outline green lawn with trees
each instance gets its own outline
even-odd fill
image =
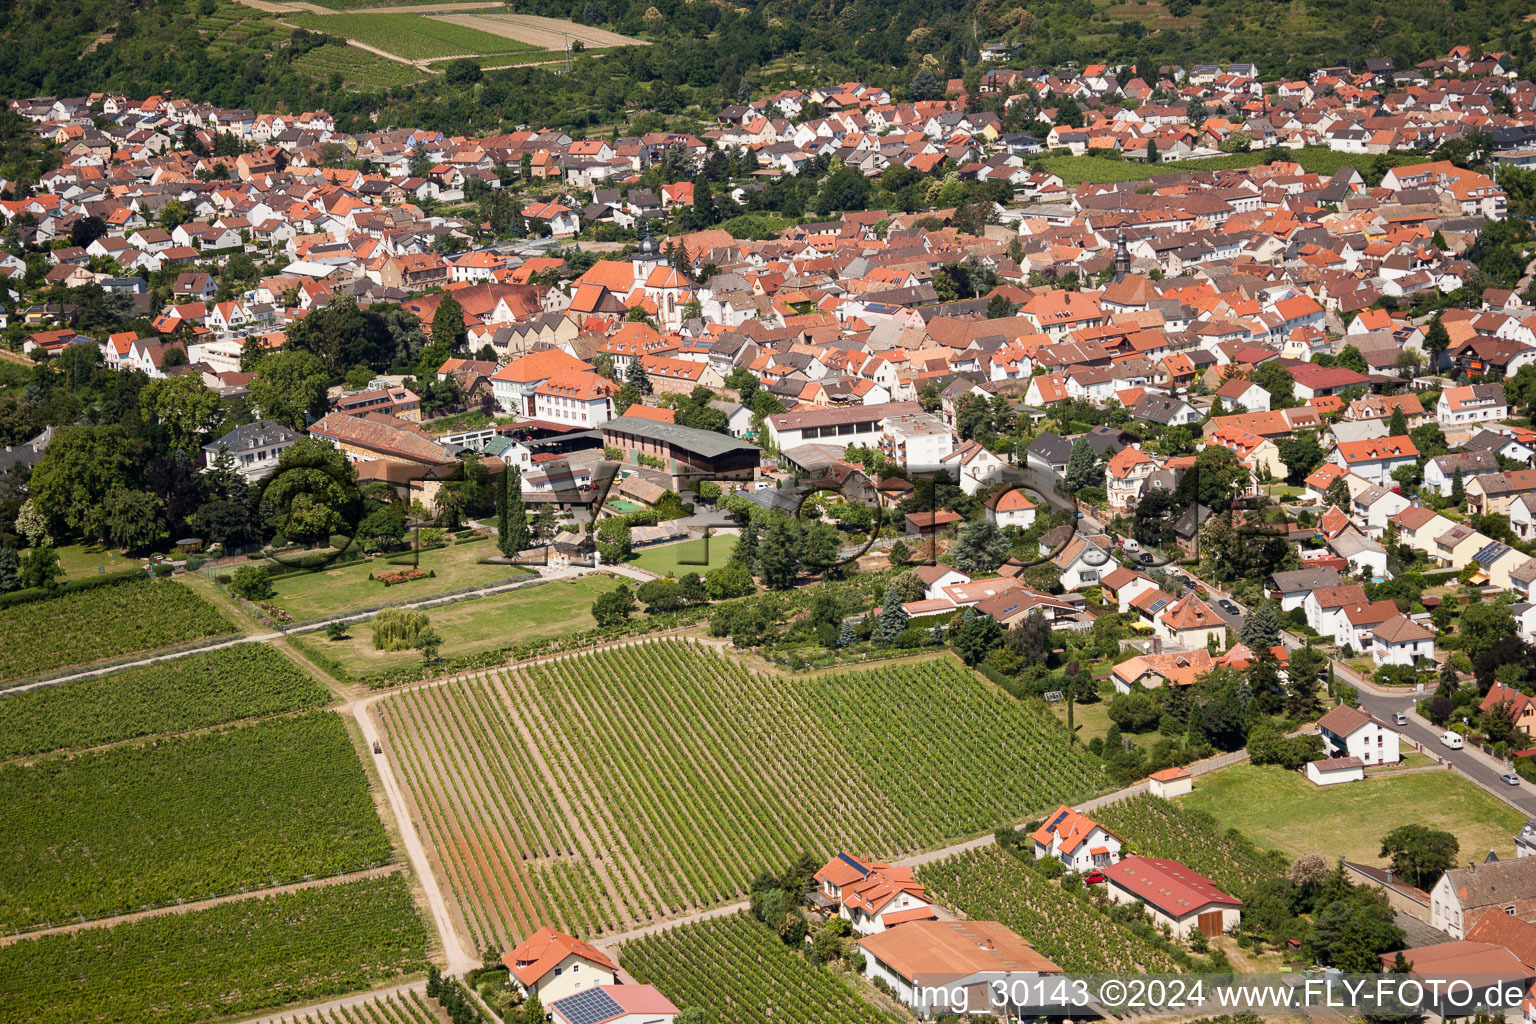
[[[538,638],[581,631],[596,625],[590,609],[597,597],[617,587],[620,582],[604,575],[590,575],[570,580],[559,580],[485,597],[467,599],[426,610],[432,628],[441,636],[440,657],[449,658],[507,647]],[[369,623],[351,624],[343,640],[330,640],[318,633],[296,638],[295,642],[304,650],[338,666],[342,678],[361,678],[419,662],[421,655],[414,648],[392,651],[375,649]]]
[[[495,543],[487,540],[380,558],[367,559],[359,563],[295,575],[273,581],[273,602],[299,621],[387,603],[408,602],[467,587],[486,585],[528,577],[530,571],[521,567],[484,561],[498,554]],[[422,572],[435,573],[435,577],[389,586],[368,577],[414,566]]]
[[[1237,828],[1258,843],[1295,857],[1318,852],[1330,861],[1339,854],[1360,863],[1381,864],[1381,838],[1405,821],[1411,820],[1455,835],[1464,855],[1480,860],[1491,849],[1504,858],[1514,856],[1513,836],[1519,831],[1525,816],[1458,775],[1447,771],[1399,772],[1368,776],[1366,781],[1319,789],[1302,775],[1275,766],[1255,767],[1244,763],[1197,778],[1193,793],[1178,803],[1210,813],[1222,826]]]
[[[639,551],[629,564],[639,568],[674,577],[681,577],[691,572],[701,574],[727,564],[736,545],[736,537],[727,535],[718,535],[707,538],[698,538],[645,548]]]

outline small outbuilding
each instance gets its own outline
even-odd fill
[[[1307,778],[1319,787],[1364,780],[1364,762],[1355,756],[1344,756],[1308,762],[1305,770]]]
[[[1148,784],[1151,795],[1167,799],[1189,794],[1192,790],[1192,773],[1182,767],[1170,767],[1150,775]]]

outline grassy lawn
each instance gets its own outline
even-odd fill
[[[470,586],[485,585],[527,574],[513,565],[481,564],[481,560],[499,555],[494,542],[489,540],[420,552],[418,569],[436,573],[436,578],[418,580],[386,588],[383,583],[367,578],[372,573],[388,572],[403,565],[391,565],[389,559],[369,559],[357,564],[290,577],[275,582],[275,603],[289,613],[297,622],[354,609],[365,608],[384,603],[420,599]],[[410,565],[410,553],[391,557],[405,566]]]
[[[1096,703],[1089,704],[1075,703],[1073,710],[1073,722],[1076,729],[1079,742],[1085,745],[1095,738],[1102,738],[1106,735],[1111,724],[1108,713],[1109,699],[1102,698]],[[1064,725],[1067,719],[1067,707],[1065,701],[1059,701],[1050,705],[1051,710]]]
[[[1392,773],[1326,788],[1315,787],[1300,774],[1271,766],[1256,767],[1244,763],[1198,778],[1193,793],[1179,802],[1212,814],[1223,826],[1235,827],[1261,845],[1272,847],[1294,857],[1318,851],[1330,862],[1341,853],[1353,861],[1374,865],[1384,863],[1378,856],[1382,836],[1407,819],[1453,833],[1460,843],[1460,859],[1480,859],[1492,848],[1503,858],[1514,857],[1513,838],[1525,816],[1457,775],[1447,772]]]
[[[690,572],[703,573],[726,564],[736,544],[736,536],[725,535],[706,538],[698,538],[642,549],[631,564],[643,569],[679,578]]]
[[[109,572],[140,566],[144,564],[142,559],[124,557],[115,549],[77,543],[56,548],[65,575],[73,578],[96,574],[99,567],[103,567]]]
[[[483,598],[474,598],[427,610],[433,627],[443,638],[441,656],[449,658],[550,635],[584,630],[595,625],[589,609],[596,597],[618,586],[620,581],[604,576],[587,576],[569,580],[562,580]],[[368,623],[354,624],[347,640],[329,641],[318,634],[302,636],[293,640],[301,649],[320,651],[341,663],[350,676],[368,675],[410,663],[421,657],[416,651],[386,652],[374,649]]]

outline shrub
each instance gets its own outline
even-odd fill
[[[413,649],[419,634],[431,625],[427,613],[418,610],[391,608],[383,611],[371,621],[374,649],[389,651],[401,651]]]
[[[275,592],[272,586],[268,570],[265,566],[247,565],[235,569],[228,588],[238,596],[254,602],[272,598]]]

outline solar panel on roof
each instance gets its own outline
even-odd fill
[[[1047,829],[1053,829],[1062,821],[1067,817],[1070,812],[1065,810],[1060,813],[1051,821],[1047,827]]]
[[[622,1007],[606,992],[600,989],[591,989],[556,1001],[552,1006],[571,1024],[599,1024],[623,1014]]]

